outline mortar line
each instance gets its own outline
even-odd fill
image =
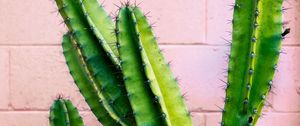
[[[8,109],[12,108],[12,104],[11,97],[12,99],[11,94],[11,48],[8,48],[8,102],[7,109],[10,110]]]
[[[276,114],[300,114],[300,111],[292,111],[294,112],[290,111],[285,111],[287,112],[283,111],[271,111],[267,112],[262,112],[265,114],[271,114],[269,113]],[[200,114],[221,114],[222,116],[222,112],[220,111],[205,111],[201,112],[193,112],[191,113]]]
[[[226,47],[230,47],[230,46],[223,44],[215,44],[199,43],[159,43],[159,45],[166,46],[172,46],[176,45],[181,46],[194,46],[192,45],[197,46],[217,46]],[[8,44],[0,44],[0,47],[45,47],[49,46],[53,47],[62,46],[59,44],[39,44],[35,45],[25,44],[20,45]],[[300,44],[285,44],[287,45],[283,45],[283,47],[300,47]]]
[[[207,24],[208,20],[208,15],[207,17],[208,13],[208,0],[204,0],[205,4],[205,8],[204,6],[205,10],[205,15],[204,13],[205,19],[204,23],[205,25],[205,32],[204,39],[206,43],[207,41],[208,36],[207,38],[208,35],[208,25],[207,27],[208,23]]]
[[[0,113],[9,113],[13,112],[17,113],[21,113],[36,112],[49,112],[49,110],[0,110]],[[91,112],[93,111],[87,110],[77,110],[80,112]]]
[[[207,116],[208,115],[204,114],[204,126],[207,126]]]
[[[45,109],[41,109],[43,110],[0,110],[0,113],[16,112],[25,112],[23,113],[30,112],[49,112],[49,110]],[[271,111],[269,112],[262,112],[265,114],[300,114],[300,111],[289,112],[279,111]],[[215,112],[209,111],[205,111],[201,112],[192,112],[193,115],[193,113],[196,114],[205,114],[203,115],[208,114],[222,114],[222,112],[220,111],[213,111]],[[79,110],[79,112],[93,112],[90,110]]]

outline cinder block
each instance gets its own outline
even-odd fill
[[[204,110],[220,110],[219,107],[223,107],[223,99],[225,92],[223,88],[224,84],[220,79],[225,79],[224,77],[226,74],[227,63],[225,55],[226,48],[222,47],[206,46],[161,46],[165,53],[166,59],[171,62],[171,67],[176,77],[178,77],[180,85],[182,92],[185,96],[186,101],[191,111],[196,112],[200,112]]]
[[[232,21],[233,10],[234,0],[219,1],[213,0],[207,0],[207,31],[207,36],[206,43],[211,44],[226,45],[228,42],[225,41],[231,41],[232,24],[231,19]]]
[[[21,44],[60,44],[64,29],[64,25],[60,25],[61,20],[60,15],[57,14],[57,9],[54,0],[26,0],[22,1],[14,0],[1,0],[0,5],[6,5],[0,8],[1,17],[0,15],[0,29],[1,33],[0,40],[0,44],[18,45]]]
[[[257,126],[299,126],[300,122],[299,117],[300,119],[300,114],[298,113],[265,113],[265,115],[258,120]]]
[[[222,119],[222,114],[220,113],[205,113],[206,123],[206,125],[204,126],[220,126],[221,123],[220,123]]]
[[[78,106],[80,110],[87,109],[85,102],[79,92],[76,86],[73,82],[73,80],[69,72],[63,56],[61,47],[55,47],[57,46],[49,47],[38,47],[18,47],[12,48],[11,53],[11,102],[14,109],[39,110],[48,110],[51,105],[56,98],[60,95],[73,101],[74,105]]]
[[[0,112],[0,125],[3,126],[49,126],[48,117],[48,112],[28,112],[30,111],[22,112],[18,112],[10,111],[8,112]]]
[[[275,87],[273,88],[274,94],[274,104],[273,104],[275,111],[293,112],[300,111],[300,102],[299,98],[300,94],[300,80],[299,76],[300,72],[300,65],[299,67],[300,61],[300,48],[298,47],[284,47],[283,50],[285,53],[281,55],[278,68],[279,68],[277,73],[275,77]]]
[[[205,115],[202,113],[195,113],[197,112],[191,114],[193,123],[193,126],[205,126]]]
[[[188,2],[185,0],[136,0],[136,3],[140,6],[142,10],[146,13],[150,12],[148,15],[151,24],[154,24],[154,31],[158,38],[160,43],[170,43],[175,44],[182,43],[186,44],[193,43],[203,43],[205,42],[206,12],[206,7],[205,0],[189,0]],[[115,14],[118,7],[113,4],[120,5],[120,0],[111,0],[109,1],[104,1],[104,4],[108,11]],[[122,0],[125,1],[127,0]]]

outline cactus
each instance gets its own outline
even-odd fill
[[[51,107],[50,116],[49,118],[50,126],[84,126],[83,121],[78,112],[77,108],[74,107],[70,100],[66,100],[59,97],[53,104]]]
[[[272,81],[276,68],[280,52],[281,42],[284,37],[282,33],[282,4],[283,0],[236,0],[234,7],[233,24],[233,29],[230,58],[228,72],[228,78],[226,90],[225,106],[223,110],[223,115],[221,125],[224,126],[254,126],[259,118],[267,96],[272,87],[273,82]]]
[[[89,80],[92,82],[98,92],[101,92],[99,96],[101,96],[101,103],[99,100],[97,104],[103,104],[107,111],[115,121],[117,123],[124,124],[128,123],[129,124],[133,123],[132,112],[129,102],[126,95],[126,89],[122,88],[124,84],[120,78],[121,74],[120,69],[118,65],[114,65],[114,62],[111,60],[114,54],[106,52],[103,45],[108,42],[101,40],[97,39],[92,30],[91,26],[89,25],[84,12],[81,7],[82,1],[78,0],[57,0],[56,2],[59,8],[59,10],[70,32],[69,34],[74,38],[74,44],[78,53],[80,53],[81,59],[85,68],[85,71]],[[97,7],[101,10],[101,5]],[[102,16],[106,16],[108,19],[107,15],[99,15]],[[102,118],[96,117],[100,120]],[[76,72],[71,74],[77,74]],[[74,79],[76,77],[73,75]],[[91,109],[93,107],[90,105]],[[89,97],[84,98],[88,99]],[[106,20],[102,21],[105,22]]]
[[[185,104],[178,85],[177,79],[174,77],[159,48],[146,17],[137,6],[132,6],[128,3],[124,4],[119,10],[118,18],[116,16],[116,25],[106,13],[102,5],[98,4],[97,0],[56,0],[59,11],[64,20],[64,22],[70,31],[64,35],[62,45],[65,58],[71,74],[78,88],[98,120],[105,126],[140,126],[147,125],[156,126],[160,125],[177,126],[192,126],[190,114]]]
[[[122,69],[124,76],[125,85],[128,92],[130,101],[134,111],[136,120],[138,125],[161,125],[165,123],[174,126],[191,125],[189,114],[184,104],[182,95],[181,94],[176,80],[172,75],[169,67],[167,63],[166,64],[151,30],[151,27],[138,7],[133,7],[126,5],[126,7],[121,9],[117,18],[117,26],[116,33],[117,37]],[[142,103],[149,103],[146,105],[139,105]],[[163,119],[163,122],[155,121]],[[160,104],[158,106],[154,103]]]

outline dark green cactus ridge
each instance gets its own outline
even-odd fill
[[[119,56],[116,46],[116,37],[114,34],[114,29],[115,27],[113,22],[110,17],[105,11],[102,5],[99,6],[98,1],[96,0],[80,0],[81,7],[87,20],[89,24],[91,29],[98,39],[101,44],[112,60],[116,65],[120,65],[118,59],[118,54]]]
[[[65,34],[63,38],[63,42],[62,44],[64,52],[64,55],[70,71],[71,75],[72,75],[75,82],[81,93],[92,110],[92,111],[98,119],[100,121],[105,125],[110,126],[116,126],[121,125],[116,119],[111,117],[110,115],[111,109],[111,107],[107,105],[107,101],[104,100],[100,93],[100,92],[95,83],[89,72],[85,62],[84,63],[83,57],[80,51],[77,46],[78,46],[75,41],[69,34]]]
[[[257,0],[251,1],[237,0],[234,7],[232,43],[230,58],[228,73],[228,80],[226,90],[225,106],[223,111],[222,124],[224,126],[244,126],[255,125],[258,119],[259,118],[267,96],[272,86],[272,82],[278,61],[282,38],[281,34],[282,32],[282,0]]]
[[[68,33],[64,35],[62,45],[65,58],[71,74],[78,88],[98,120],[105,126],[168,126],[192,126],[190,114],[185,104],[176,78],[174,77],[159,48],[155,37],[152,32],[152,27],[148,22],[146,17],[139,8],[135,6],[131,6],[127,3],[119,9],[119,13],[116,19],[116,24],[113,24],[111,19],[104,10],[102,6],[98,4],[97,0],[56,0],[57,5],[66,25],[70,29]]]
[[[77,108],[74,107],[72,103],[68,100],[62,99],[63,98],[58,98],[53,104],[51,107],[50,116],[49,118],[50,126],[84,126],[83,121],[78,112]]]
[[[280,52],[281,48],[282,38],[283,40],[282,31],[282,4],[283,0],[261,0],[258,5],[258,9],[260,13],[260,17],[258,19],[258,23],[262,25],[258,26],[256,37],[257,35],[257,43],[256,51],[257,55],[254,64],[256,74],[253,75],[252,82],[256,84],[252,86],[250,101],[249,103],[251,107],[249,109],[250,113],[255,116],[254,119],[253,124],[255,124],[261,112],[264,105],[265,99],[267,96],[269,91],[271,90],[273,77],[276,70]]]

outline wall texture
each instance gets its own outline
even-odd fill
[[[48,110],[53,100],[60,94],[67,98],[70,98],[80,110],[86,122],[87,126],[96,126],[96,120],[89,110],[68,72],[60,45],[62,36],[66,28],[62,23],[61,25],[62,20],[58,14],[55,4],[53,0],[0,0],[0,51],[0,126],[48,126]],[[232,8],[233,0],[144,0],[140,5],[145,12],[151,11],[151,21],[155,23],[155,31],[159,39],[160,44],[168,60],[172,61],[172,68],[175,74],[180,80],[182,90],[186,95],[187,103],[192,113],[195,126],[218,126],[221,119],[220,107],[223,107],[223,101],[224,91],[220,79],[225,79],[226,73],[227,60],[225,55],[229,49],[224,39],[230,39]],[[300,22],[300,0],[287,0],[284,7],[292,8],[286,11],[285,21],[289,22],[287,26],[292,28],[292,32],[284,42],[283,52],[280,62],[279,69],[276,75],[275,87],[269,98],[268,104],[265,108],[264,115],[259,122],[258,126],[299,126],[300,122],[300,80],[299,76],[300,72],[300,34],[299,30]],[[105,4],[107,9],[113,14],[117,11],[113,3],[119,4],[118,0],[106,0]]]

